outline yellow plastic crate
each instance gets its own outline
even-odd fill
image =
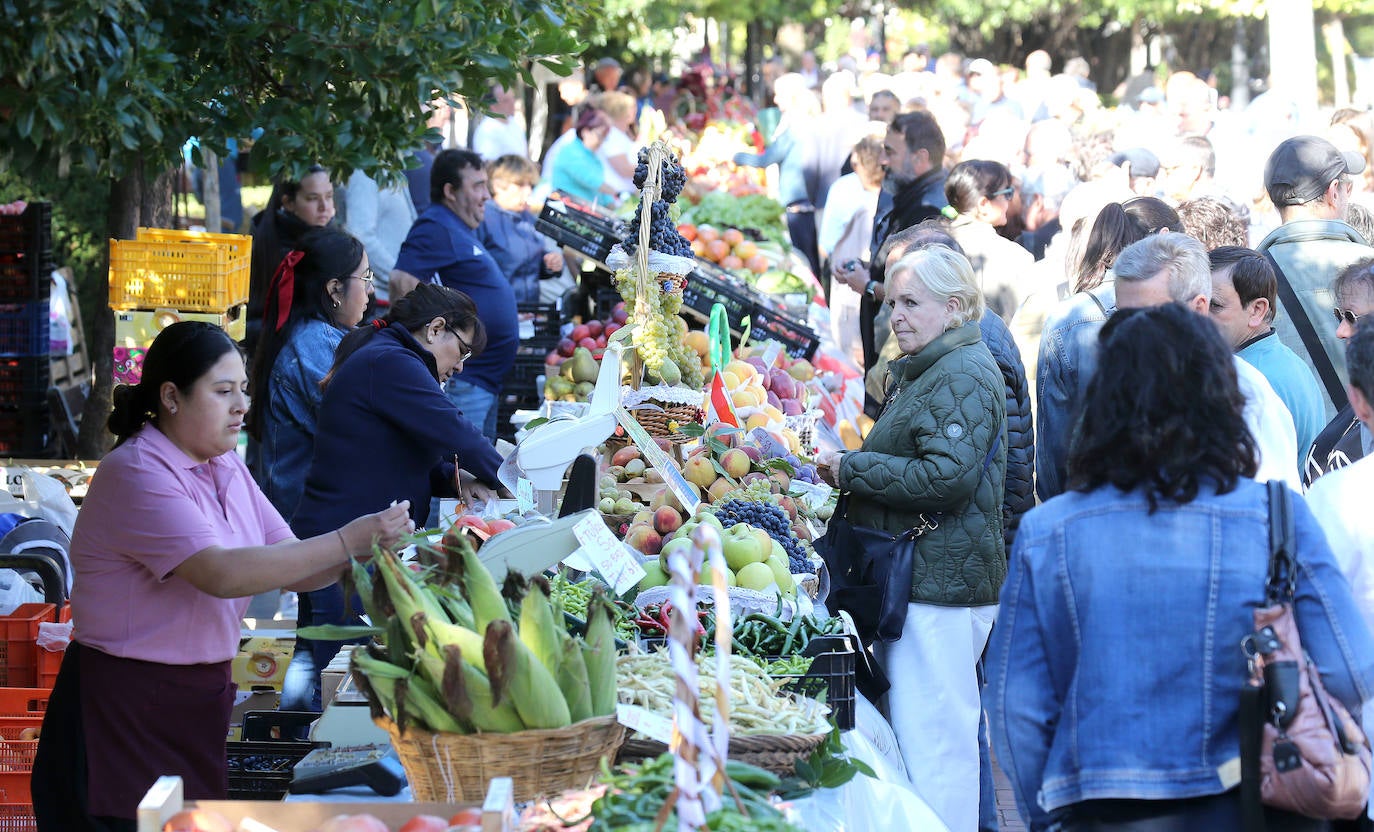
[[[242,341],[246,334],[246,307],[240,305],[219,313],[171,309],[141,310],[122,310],[115,313],[115,345],[130,348],[147,348],[161,331],[173,323],[181,321],[200,321],[214,324],[224,329],[233,340]]]
[[[175,231],[158,229],[138,229],[138,240],[110,240],[110,305],[112,309],[157,308],[169,307],[182,310],[220,312],[247,301],[251,258],[251,238],[247,236]]]

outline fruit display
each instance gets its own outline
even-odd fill
[[[631,341],[637,349],[650,383],[700,389],[704,383],[698,358],[684,345],[688,326],[679,314],[682,307],[682,288],[693,261],[690,245],[678,232],[670,217],[670,206],[676,199],[686,178],[674,153],[660,142],[640,151],[640,163],[635,176],[636,185],[652,197],[648,233],[647,274],[637,256],[641,242],[643,198],[630,224],[629,233],[613,256],[615,267],[614,284],[626,304]]]
[[[545,357],[546,368],[544,394],[547,401],[588,402],[595,385],[603,355],[610,338],[623,327],[628,319],[628,314],[622,302],[616,306],[605,320],[591,320],[574,326]]]
[[[549,584],[542,576],[528,582],[512,571],[500,588],[462,532],[452,528],[430,556],[436,562],[427,575],[416,575],[389,552],[378,550],[373,560],[378,576],[375,580],[361,564],[355,564],[352,575],[370,619],[385,631],[384,644],[359,647],[352,655],[352,669],[376,716],[386,714],[402,728],[414,724],[433,732],[474,733],[560,728],[585,719],[612,714],[615,701],[615,638],[608,603],[597,597],[590,602],[585,636],[572,636],[562,622],[562,611],[551,601]]]

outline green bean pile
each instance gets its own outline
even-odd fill
[[[599,779],[608,786],[605,794],[594,802],[591,809],[593,821],[587,832],[652,832],[655,828],[655,818],[674,788],[673,756],[664,754],[638,765],[624,766],[614,772],[604,767]],[[727,792],[722,807],[707,816],[707,828],[716,832],[799,832],[768,800],[767,795],[780,786],[780,779],[770,772],[731,759],[726,766],[726,772],[740,798],[744,813]],[[675,829],[677,824],[675,812],[669,814],[665,829]]]
[[[733,650],[743,655],[755,657],[785,657],[802,652],[814,637],[828,635],[838,635],[843,633],[842,621],[838,618],[817,619],[799,615],[794,617],[791,622],[782,622],[778,618],[761,613],[751,613],[738,620],[734,625],[733,638]]]

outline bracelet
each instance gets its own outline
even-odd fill
[[[348,545],[340,529],[336,529],[336,534],[339,538],[343,547],[343,552],[346,558],[350,557]]]

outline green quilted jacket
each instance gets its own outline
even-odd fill
[[[852,523],[897,533],[918,526],[920,515],[940,514],[938,527],[917,539],[912,579],[911,602],[950,606],[974,606],[996,603],[1006,571],[1001,512],[1006,464],[1005,387],[999,370],[975,321],[941,335],[916,354],[901,358],[889,364],[888,403],[859,450],[842,455],[838,480],[842,490],[849,492],[848,517]]]

